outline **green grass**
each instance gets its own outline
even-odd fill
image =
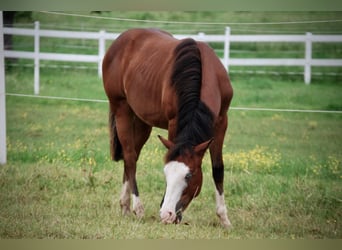
[[[167,131],[155,129],[142,151],[138,164],[137,178],[142,201],[145,207],[145,217],[139,220],[133,216],[121,217],[119,202],[123,170],[122,162],[114,163],[110,160],[107,122],[108,104],[99,103],[53,100],[11,96],[6,95],[8,164],[0,167],[0,238],[19,238],[134,239],[138,238],[207,239],[296,238],[342,238],[342,114],[298,113],[229,110],[229,129],[224,143],[225,179],[225,194],[230,219],[234,227],[230,232],[221,227],[215,213],[215,197],[209,156],[205,156],[203,163],[204,181],[201,194],[190,205],[183,216],[183,222],[179,225],[162,225],[159,220],[159,206],[165,187],[163,172],[163,159],[165,151],[156,134],[167,135]],[[341,91],[340,77],[313,77],[312,84],[308,86],[303,83],[302,76],[268,76],[232,73],[231,77],[235,92],[232,107],[252,107],[333,110],[342,110]],[[85,98],[92,99],[106,99],[96,68],[88,70],[41,68],[41,95]],[[33,94],[33,69],[18,66],[6,69],[6,93]],[[264,17],[259,13],[234,13],[231,20],[272,20],[287,17],[274,13]],[[199,20],[203,18],[220,21],[225,15],[216,14],[214,19],[211,13],[183,13],[184,20]],[[302,19],[336,17],[337,13],[305,13]],[[35,12],[34,17],[40,17],[42,21],[61,24],[63,20],[75,25],[76,20],[43,18],[44,14]],[[144,14],[149,18],[169,18],[171,14],[161,13]],[[125,14],[130,18],[144,13],[133,13]],[[173,13],[175,20],[182,17],[180,13]],[[33,62],[20,59],[19,65]],[[296,13],[287,13],[294,18],[300,18]],[[318,26],[308,28],[320,30]]]
[[[220,238],[341,238],[342,161],[341,154],[342,118],[341,114],[317,114],[264,112],[229,110],[230,124],[224,147],[225,171],[225,192],[230,218],[234,226],[233,230],[227,231],[220,227],[215,211],[214,190],[208,155],[204,159],[203,167],[204,177],[203,189],[199,197],[193,201],[185,214],[182,225],[162,225],[159,221],[159,206],[165,186],[162,169],[165,150],[158,140],[156,134],[166,135],[166,131],[155,129],[142,152],[138,165],[138,183],[146,211],[144,219],[139,220],[134,217],[123,218],[120,213],[119,198],[123,170],[122,163],[112,163],[109,158],[107,122],[107,105],[103,103],[90,103],[26,98],[7,96],[7,124],[8,164],[0,169],[0,194],[1,208],[0,238],[7,238]],[[300,82],[272,81],[266,78],[240,78],[234,80],[235,97],[232,106],[321,109],[334,106],[341,111],[340,86],[337,82],[317,83],[307,86]],[[42,95],[49,95],[104,99],[101,80],[96,76],[96,72],[45,70],[41,77]],[[30,72],[23,71],[9,71],[6,77],[6,92],[31,93]]]

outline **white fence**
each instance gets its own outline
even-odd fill
[[[224,66],[229,70],[229,66],[304,66],[304,83],[309,84],[311,80],[311,66],[342,66],[342,59],[312,59],[312,43],[317,42],[331,43],[342,42],[342,35],[314,35],[310,33],[306,33],[306,35],[231,35],[229,26],[223,35],[209,35],[202,33],[195,35],[173,35],[177,38],[180,39],[187,37],[191,37],[199,41],[224,43],[224,55],[221,59]],[[35,29],[11,28],[3,28],[4,34],[20,35],[25,36],[34,36],[34,51],[32,52],[5,50],[3,55],[7,58],[22,58],[34,60],[34,93],[39,94],[39,67],[40,60],[66,61],[98,63],[98,74],[101,75],[101,70],[102,60],[105,53],[106,45],[106,40],[115,40],[120,34],[108,33],[103,30],[96,32],[61,31],[51,30],[44,30],[39,28],[39,22],[35,22]],[[230,58],[230,44],[235,42],[273,42],[305,43],[305,55],[303,59],[284,58],[280,59],[270,58]],[[40,37],[79,39],[92,39],[98,41],[98,55],[50,53],[46,53],[40,52]]]
[[[4,48],[5,47],[1,46],[4,42],[4,37],[2,34],[1,29],[0,31],[0,167],[7,162],[7,157],[6,136],[6,111],[5,90],[5,76],[4,63],[4,59],[3,52]],[[3,18],[1,10],[0,13],[0,28],[3,26]]]

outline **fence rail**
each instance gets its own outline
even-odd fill
[[[175,37],[179,39],[190,37],[196,40],[205,42],[224,43],[224,49],[223,58],[219,58],[229,72],[229,66],[302,66],[304,69],[304,83],[309,84],[311,80],[311,66],[342,66],[342,59],[312,59],[312,43],[316,42],[331,43],[338,43],[342,42],[342,35],[314,35],[310,33],[303,35],[232,35],[228,26],[223,35],[209,35],[202,33],[196,35],[190,34],[176,34]],[[73,62],[81,62],[98,63],[98,75],[101,76],[101,72],[102,60],[105,53],[106,45],[106,40],[114,40],[120,35],[117,33],[108,33],[103,30],[96,32],[66,31],[48,30],[40,29],[39,22],[35,22],[35,29],[15,28],[3,28],[3,33],[8,34],[34,37],[34,52],[5,50],[4,53],[5,58],[22,58],[34,60],[34,93],[39,94],[39,67],[40,60],[64,61]],[[279,59],[273,58],[230,58],[230,43],[235,43],[254,42],[274,42],[297,43],[305,43],[305,53],[304,58],[300,59],[286,58]],[[79,39],[90,39],[98,41],[98,51],[97,55],[50,53],[40,52],[40,37]]]

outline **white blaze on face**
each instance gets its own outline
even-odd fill
[[[173,223],[176,219],[176,213],[175,209],[177,203],[180,199],[184,189],[187,187],[187,183],[185,177],[190,172],[188,167],[183,163],[175,161],[171,161],[165,165],[164,169],[164,173],[166,178],[166,191],[160,213],[161,220],[165,223]]]

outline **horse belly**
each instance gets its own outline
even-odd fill
[[[137,107],[134,107],[134,104],[132,108],[135,114],[144,122],[152,127],[157,127],[165,129],[167,129],[168,125],[168,121],[162,112],[159,110],[154,109],[149,107],[149,108],[146,107],[150,106],[148,104],[143,106],[146,108]]]

